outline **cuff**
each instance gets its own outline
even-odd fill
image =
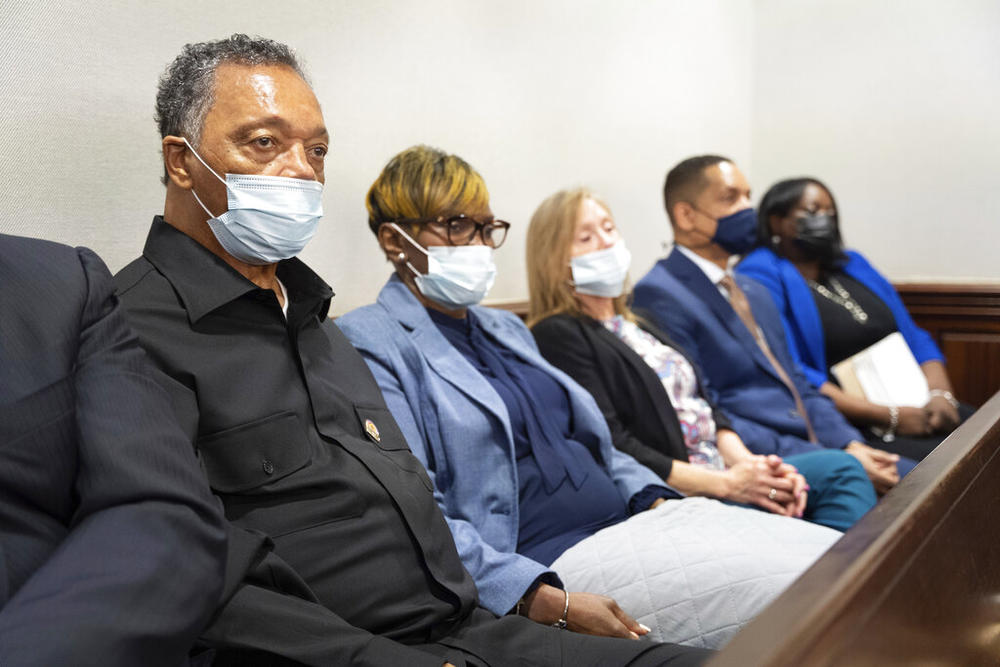
[[[628,504],[629,513],[633,515],[649,509],[653,502],[660,498],[668,499],[678,499],[684,497],[668,487],[660,485],[648,485],[633,495]]]

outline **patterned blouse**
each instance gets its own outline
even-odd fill
[[[684,356],[622,316],[618,315],[603,322],[604,326],[642,358],[658,375],[676,412],[682,431],[691,464],[719,470],[727,468],[716,444],[716,427],[710,405],[700,396],[697,378],[693,367]]]

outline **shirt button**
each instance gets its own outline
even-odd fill
[[[265,474],[269,475],[273,474],[274,470],[274,466],[272,462],[267,459],[263,459],[262,464],[263,470]]]

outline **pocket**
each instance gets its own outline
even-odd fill
[[[432,490],[433,486],[426,470],[418,458],[414,456],[403,434],[389,410],[384,407],[369,407],[353,405],[359,423],[360,437],[374,443],[381,452],[401,469],[417,475],[428,490]]]
[[[383,450],[388,451],[405,450],[409,451],[409,447],[402,433],[388,409],[383,407],[368,407],[353,405],[358,420],[360,431],[360,437],[367,439]]]
[[[246,492],[279,480],[303,468],[310,463],[309,446],[297,415],[289,410],[199,438],[197,444],[211,487],[220,493],[235,494]]]

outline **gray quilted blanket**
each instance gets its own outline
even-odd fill
[[[840,532],[799,519],[787,518],[710,499],[689,497],[681,500],[671,500],[587,538],[565,552],[552,565],[570,591],[584,591],[612,596],[625,611],[652,629],[648,638],[710,648],[719,648],[778,595],[841,536]]]

